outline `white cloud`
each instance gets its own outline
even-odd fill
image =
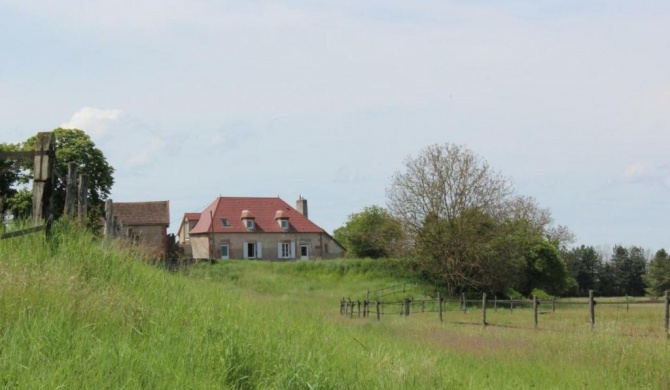
[[[166,142],[162,138],[158,136],[153,136],[146,147],[145,147],[129,158],[128,163],[131,166],[140,166],[148,164],[156,154],[160,151],[166,146]]]
[[[117,122],[122,115],[122,111],[117,109],[101,109],[89,107],[84,107],[74,114],[69,121],[60,125],[60,127],[70,129],[79,129],[84,131],[91,136],[103,136],[107,133],[112,122]]]

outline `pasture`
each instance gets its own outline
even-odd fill
[[[56,225],[50,242],[39,234],[0,241],[0,387],[22,389],[45,388],[94,388],[371,389],[425,389],[436,388],[477,389],[668,388],[667,364],[670,353],[663,329],[663,310],[657,306],[598,305],[596,330],[590,331],[588,308],[581,305],[558,305],[556,312],[540,314],[539,329],[534,331],[531,308],[487,310],[488,326],[483,328],[477,306],[467,311],[447,310],[441,323],[434,312],[413,312],[410,316],[388,313],[382,319],[342,316],[338,304],[343,297],[364,298],[366,290],[401,282],[372,260],[354,260],[275,263],[253,261],[202,263],[177,273],[170,273],[142,261],[132,248],[112,242],[101,243],[87,234],[67,226]],[[416,287],[415,298],[430,296],[431,286]]]

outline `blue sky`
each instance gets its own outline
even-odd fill
[[[372,204],[384,205],[392,174],[402,168],[404,159],[430,144],[450,142],[466,145],[515,182],[517,193],[534,197],[552,212],[556,223],[568,226],[577,236],[577,244],[602,246],[639,245],[649,249],[670,248],[666,224],[669,213],[670,165],[667,151],[670,137],[670,3],[659,1],[421,1],[341,1],[319,2],[295,1],[54,1],[0,0],[0,142],[15,142],[62,125],[86,130],[117,171],[112,197],[115,201],[170,200],[174,232],[184,212],[201,210],[218,196],[279,196],[291,204],[301,195],[309,200],[311,219],[330,232],[343,224],[348,215]]]

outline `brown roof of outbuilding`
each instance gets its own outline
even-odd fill
[[[127,226],[154,225],[164,225],[169,226],[170,222],[169,209],[169,201],[153,201],[149,202],[113,202],[113,210],[114,214],[121,222]]]
[[[310,233],[314,232],[321,233],[326,232],[280,198],[258,197],[219,197],[201,213],[199,221],[191,230],[190,234],[207,233],[213,232],[220,233],[252,233],[267,232],[286,233],[275,219],[277,211],[281,210],[290,221],[289,232],[295,232]],[[250,211],[255,217],[255,229],[250,232],[240,218],[244,210]],[[226,218],[231,226],[224,226],[220,221]]]

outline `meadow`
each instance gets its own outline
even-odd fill
[[[538,331],[533,329],[532,314],[529,308],[488,310],[487,317],[490,326],[484,327],[476,307],[466,313],[456,310],[446,311],[442,323],[434,312],[413,312],[408,318],[390,312],[381,319],[341,316],[338,305],[342,298],[363,299],[367,290],[403,282],[379,262],[360,260],[289,262],[233,261],[200,264],[172,273],[147,263],[135,249],[117,242],[102,242],[68,225],[57,225],[50,241],[39,234],[0,241],[0,387],[10,389],[61,388],[230,389],[581,389],[668,389],[669,344],[663,331],[663,309],[653,305],[631,306],[628,312],[624,305],[601,305],[595,331],[590,330],[587,307],[579,305],[559,305],[555,313],[542,314]],[[417,298],[431,295],[432,286],[418,286],[412,294]]]

